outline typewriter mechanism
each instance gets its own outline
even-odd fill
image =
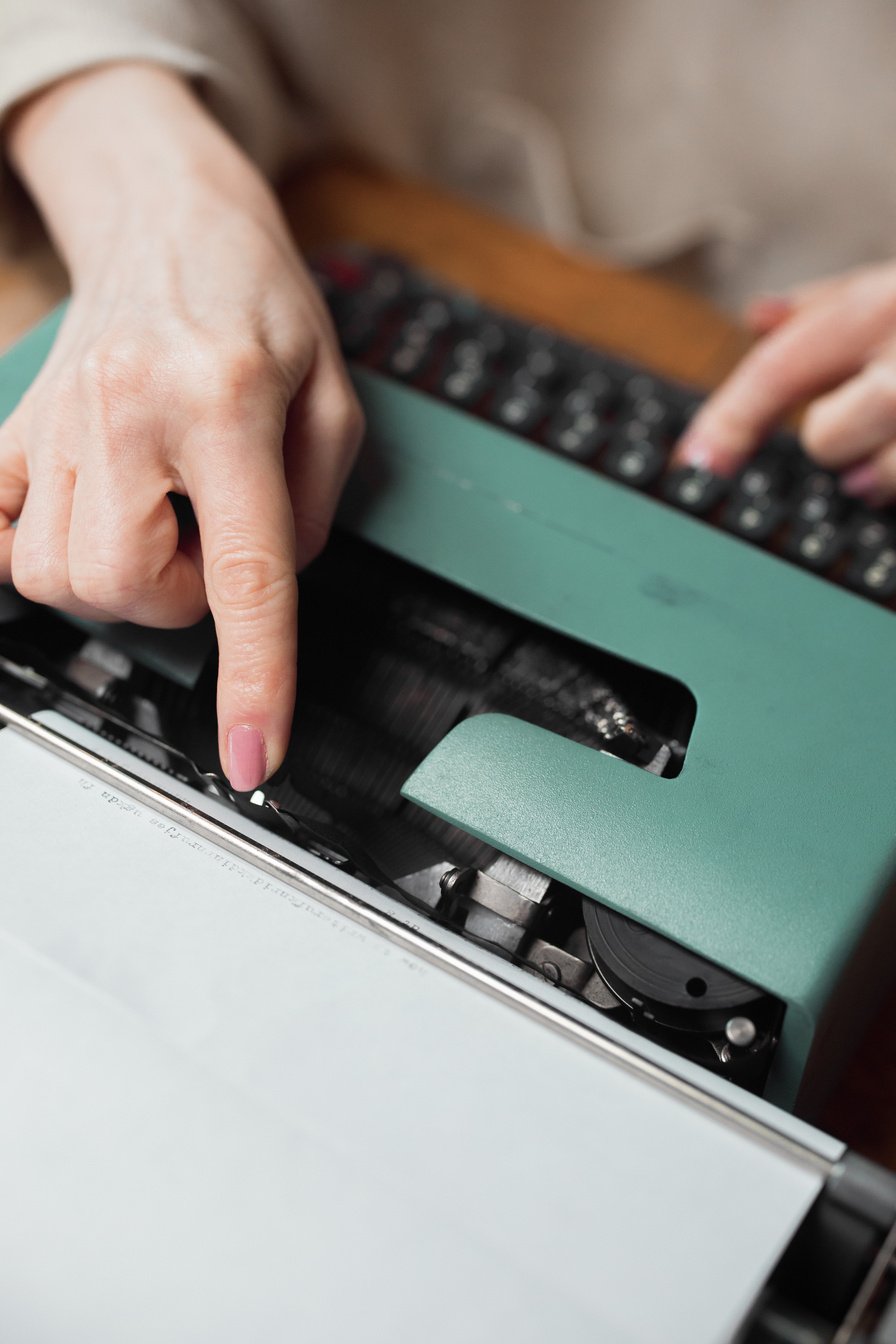
[[[891,977],[895,728],[891,672],[896,655],[896,514],[858,510],[788,433],[774,435],[734,480],[671,468],[669,453],[700,395],[626,361],[489,309],[395,259],[349,246],[324,253],[313,265],[367,417],[368,437],[339,509],[337,537],[301,580],[298,713],[285,766],[259,793],[231,804],[515,963],[639,1033],[791,1110],[815,1111]],[[53,705],[201,789],[228,799],[215,748],[213,633],[81,629],[14,599],[1,627],[3,692],[26,698],[25,713]],[[57,309],[0,362],[0,416],[10,412],[44,360],[62,316]]]
[[[546,630],[351,537],[339,536],[302,581],[298,706],[286,763],[251,799],[232,794],[218,764],[214,715],[216,656],[211,628],[200,627],[182,638],[205,655],[191,659],[196,680],[164,674],[151,637],[127,627],[87,628],[10,596],[0,627],[0,680],[5,698],[25,712],[52,707],[182,781],[228,800],[232,806],[413,907],[672,1050],[754,1091],[761,1091],[775,1048],[783,1007],[780,1001],[675,943],[520,863],[401,797],[402,783],[457,723],[485,712],[510,714],[667,779],[680,771],[694,717],[694,700],[681,684]],[[180,635],[157,638],[176,649]]]

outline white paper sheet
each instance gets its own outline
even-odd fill
[[[714,1344],[728,1338],[820,1186],[818,1176],[657,1089],[270,878],[8,730],[0,732],[0,1333],[3,1344],[295,1344],[558,1340],[607,1344]]]

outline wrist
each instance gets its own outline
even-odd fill
[[[10,160],[35,201],[74,281],[102,267],[111,252],[122,240],[158,237],[160,231],[176,229],[179,217],[205,196],[225,192],[250,204],[253,190],[263,197],[269,189],[249,161],[211,117],[179,75],[160,66],[125,64],[106,66],[67,78],[31,98],[14,116],[6,132]]]

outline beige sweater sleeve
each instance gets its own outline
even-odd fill
[[[131,60],[155,62],[180,72],[192,81],[214,113],[267,174],[274,176],[297,154],[307,133],[269,54],[263,36],[235,0],[0,0],[0,128],[14,105],[55,80],[99,64]],[[0,239],[7,244],[21,232],[24,216],[21,192],[5,162],[0,177]]]

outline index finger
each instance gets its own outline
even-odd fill
[[[672,457],[676,463],[703,466],[722,473],[732,472],[754,450],[763,436],[791,410],[808,397],[855,373],[865,360],[865,333],[825,305],[800,312],[757,344],[698,412]]]
[[[295,700],[297,629],[297,592],[294,521],[284,474],[281,426],[260,437],[256,426],[253,443],[237,433],[198,456],[192,480],[182,473],[196,513],[202,547],[203,577],[219,643],[218,714],[219,749],[223,768],[236,791],[255,790],[281,763],[287,746]]]

